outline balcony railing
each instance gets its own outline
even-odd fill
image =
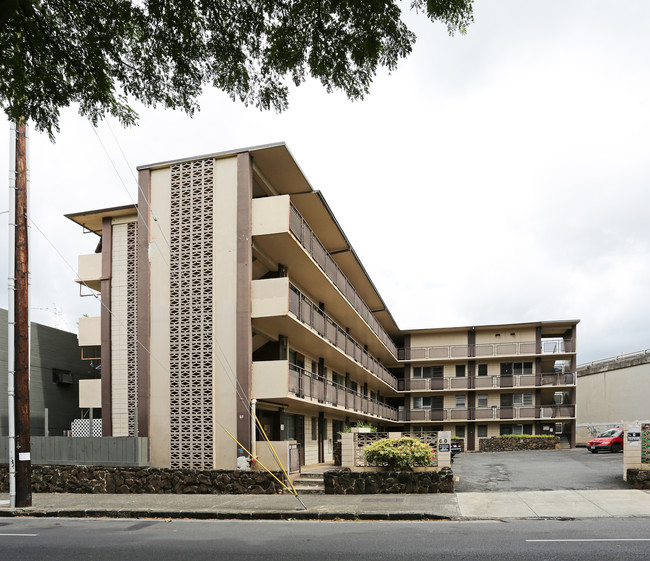
[[[421,378],[399,379],[398,391],[424,391],[497,388],[510,387],[522,387],[531,386],[535,387],[550,386],[566,386],[575,385],[575,373],[552,373],[539,375],[531,374],[508,376],[491,376],[459,377]],[[536,384],[536,376],[540,377],[539,384]],[[470,380],[473,380],[473,385],[470,389]]]
[[[397,389],[397,378],[392,374],[376,359],[372,356],[341,327],[326,314],[312,301],[290,283],[289,302],[289,309],[292,314],[303,323],[314,329],[317,333],[373,374],[395,389]]]
[[[397,409],[362,394],[351,389],[335,383],[322,376],[308,371],[295,365],[291,364],[289,374],[289,391],[298,397],[315,399],[326,404],[344,408],[348,410],[389,420],[397,421],[398,414]]]
[[[498,343],[492,343],[469,345],[432,346],[402,348],[398,349],[398,360],[424,360],[454,358],[475,358],[501,356],[516,355],[554,354],[575,353],[575,341],[571,340],[541,341],[539,350],[537,341]]]
[[[389,335],[378,321],[350,282],[333,259],[307,223],[293,204],[291,204],[290,215],[290,230],[309,254],[338,289],[392,354],[397,358],[397,348]]]
[[[413,421],[417,422],[438,421],[462,421],[475,420],[479,421],[500,420],[542,420],[560,418],[575,418],[575,405],[568,404],[566,405],[527,406],[498,407],[456,408],[433,409],[428,408],[400,410],[399,421]]]

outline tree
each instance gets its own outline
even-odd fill
[[[128,126],[138,119],[128,100],[135,99],[146,105],[182,109],[191,115],[198,109],[197,98],[208,84],[227,93],[232,98],[265,109],[285,110],[288,104],[288,84],[301,84],[309,76],[318,79],[328,91],[341,89],[351,100],[364,97],[379,67],[394,69],[399,60],[410,53],[416,37],[406,26],[397,0],[2,0],[0,7],[0,101],[9,120],[26,119],[53,138],[59,127],[59,109],[78,103],[79,112],[95,123],[110,114]],[[410,0],[410,8],[446,25],[450,34],[463,31],[473,21],[472,0]]]

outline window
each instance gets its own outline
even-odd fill
[[[334,372],[332,372],[332,382],[339,385],[343,387],[345,386],[345,377]]]
[[[482,408],[487,408],[488,406],[488,394],[478,394],[477,397],[477,407]]]
[[[291,370],[295,370],[304,369],[305,363],[305,357],[301,354],[293,350],[289,350],[289,361]]]
[[[533,374],[533,362],[515,362],[513,363],[501,363],[501,375],[506,376],[526,374]]]
[[[488,365],[486,364],[478,364],[478,376],[487,376],[488,374]]]
[[[444,366],[413,366],[413,378],[421,379],[425,378],[438,378],[443,377],[444,373]]]
[[[318,431],[317,427],[318,419],[315,417],[311,417],[311,440],[317,440],[318,438]]]
[[[465,426],[463,425],[456,425],[455,428],[455,436],[459,438],[464,438],[465,436]]]
[[[460,365],[456,365],[455,370],[456,368],[456,377],[465,377],[465,365],[463,364],[458,364]]]
[[[513,371],[515,375],[526,374],[532,374],[532,362],[523,362],[521,363],[513,363]]]
[[[500,425],[500,435],[507,435],[512,434],[517,435],[526,434],[533,435],[532,424],[508,424],[506,425]]]
[[[295,415],[290,414],[286,414],[284,422],[285,426],[285,440],[296,440],[296,422]]]
[[[466,406],[466,397],[464,394],[460,394],[455,396],[456,402],[456,408],[465,408]]]
[[[482,438],[486,438],[488,434],[488,429],[487,425],[477,425],[477,437]]]
[[[413,400],[413,408],[416,409],[431,408],[432,406],[431,397],[414,397]]]
[[[513,406],[533,406],[534,402],[534,393],[520,393],[518,394],[513,394]]]

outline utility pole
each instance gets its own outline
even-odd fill
[[[15,286],[14,297],[14,353],[15,429],[16,491],[15,506],[20,508],[32,506],[31,477],[30,429],[29,384],[29,309],[28,305],[29,283],[28,248],[27,141],[27,129],[25,120],[21,119],[16,123],[15,146],[15,254],[14,277]]]

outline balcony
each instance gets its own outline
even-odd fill
[[[575,405],[565,405],[499,407],[497,406],[482,408],[453,408],[435,409],[425,408],[400,411],[399,420],[416,422],[471,421],[520,420],[570,419],[575,417]]]
[[[333,382],[323,377],[292,364],[287,361],[253,362],[252,391],[252,397],[259,399],[268,399],[278,401],[285,399],[297,399],[348,412],[389,421],[397,421],[397,409]]]
[[[525,387],[564,386],[575,386],[575,373],[551,373],[549,374],[528,374],[508,376],[487,376],[465,377],[421,378],[414,378],[399,380],[398,391],[433,391],[446,390],[479,389]],[[539,375],[539,383],[535,382]]]
[[[102,267],[102,254],[100,253],[79,255],[78,260],[78,277],[75,281],[91,289],[99,292],[101,287]]]
[[[397,347],[348,279],[287,196],[278,196],[253,200],[253,233],[255,245],[276,261],[287,266],[292,276],[311,288],[314,294],[321,296],[337,317],[344,321],[356,332],[369,328],[377,340],[376,344],[370,339],[367,344],[376,355],[388,359],[390,354],[394,360],[397,356]],[[289,243],[283,244],[279,243],[284,237]]]
[[[575,341],[558,339],[550,341],[546,340],[539,344],[535,341],[499,343],[489,343],[470,345],[431,346],[402,348],[398,349],[398,359],[409,361],[451,359],[478,358],[549,354],[568,354],[575,353]]]
[[[79,318],[78,325],[78,341],[80,347],[96,347],[101,346],[101,319],[98,315],[97,317],[85,317]]]
[[[301,348],[312,349],[314,354],[322,357],[334,368],[341,372],[348,372],[356,367],[357,378],[376,386],[376,380],[380,380],[388,390],[397,390],[397,379],[374,357],[339,325],[313,302],[289,282],[289,278],[279,278],[253,281],[252,286],[252,315],[255,326],[267,333],[281,333],[288,336]]]

